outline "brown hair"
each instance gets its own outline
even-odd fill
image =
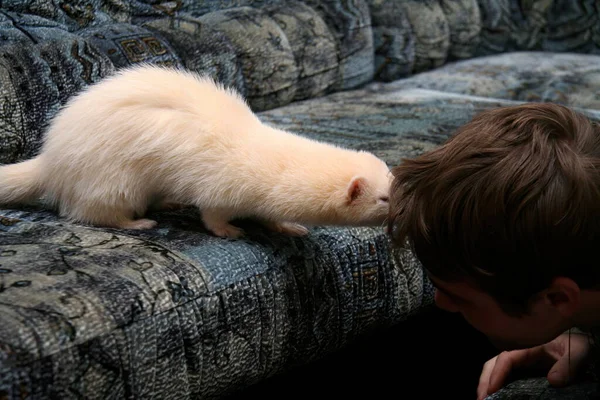
[[[549,103],[533,103],[497,108],[479,113],[468,123],[461,127],[442,145],[413,159],[407,159],[393,169],[394,179],[390,199],[389,233],[397,246],[409,245],[430,275],[446,281],[470,279],[495,298],[506,312],[519,314],[527,311],[527,305],[532,296],[549,286],[553,278],[560,276],[569,277],[583,288],[591,288],[600,282],[600,128],[582,114],[561,105]]]

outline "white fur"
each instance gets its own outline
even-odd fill
[[[197,206],[208,229],[218,236],[239,237],[243,232],[227,222],[236,217],[252,217],[260,219],[273,229],[291,234],[304,234],[307,230],[299,224],[320,225],[382,225],[387,216],[388,208],[387,200],[391,176],[385,163],[370,153],[348,150],[273,128],[262,123],[238,94],[206,78],[181,70],[145,65],[123,70],[73,97],[52,121],[39,156],[31,160],[0,167],[0,203],[23,203],[41,195],[68,220],[99,226],[133,229],[151,228],[155,221],[140,218],[155,201],[164,201]]]

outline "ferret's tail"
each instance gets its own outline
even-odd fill
[[[31,201],[40,196],[42,192],[41,174],[42,168],[40,157],[38,157],[18,163],[0,166],[0,204],[4,205],[24,203]]]

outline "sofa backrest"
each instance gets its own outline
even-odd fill
[[[591,53],[600,54],[600,2],[593,0],[398,0],[394,1],[378,0],[368,0],[371,14],[375,53],[375,80],[392,81],[419,72],[441,66],[447,62],[513,51],[545,51]]]
[[[538,50],[600,53],[600,6],[597,0],[81,0],[52,2],[46,1],[13,0],[2,3],[0,20],[0,163],[14,162],[33,156],[39,149],[40,139],[49,120],[73,94],[122,68],[138,63],[151,63],[180,66],[209,75],[242,93],[255,111],[262,111],[333,92],[355,88],[374,80],[391,81],[440,66],[451,61],[516,50]]]

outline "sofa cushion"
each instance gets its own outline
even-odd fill
[[[388,85],[374,83],[369,86],[374,92],[383,91],[394,91],[410,88],[424,88],[463,94],[529,102],[553,102],[572,106],[595,109],[600,109],[600,55],[587,54],[537,52],[513,52],[504,54],[476,58],[447,64],[435,70],[429,71],[396,81]]]

